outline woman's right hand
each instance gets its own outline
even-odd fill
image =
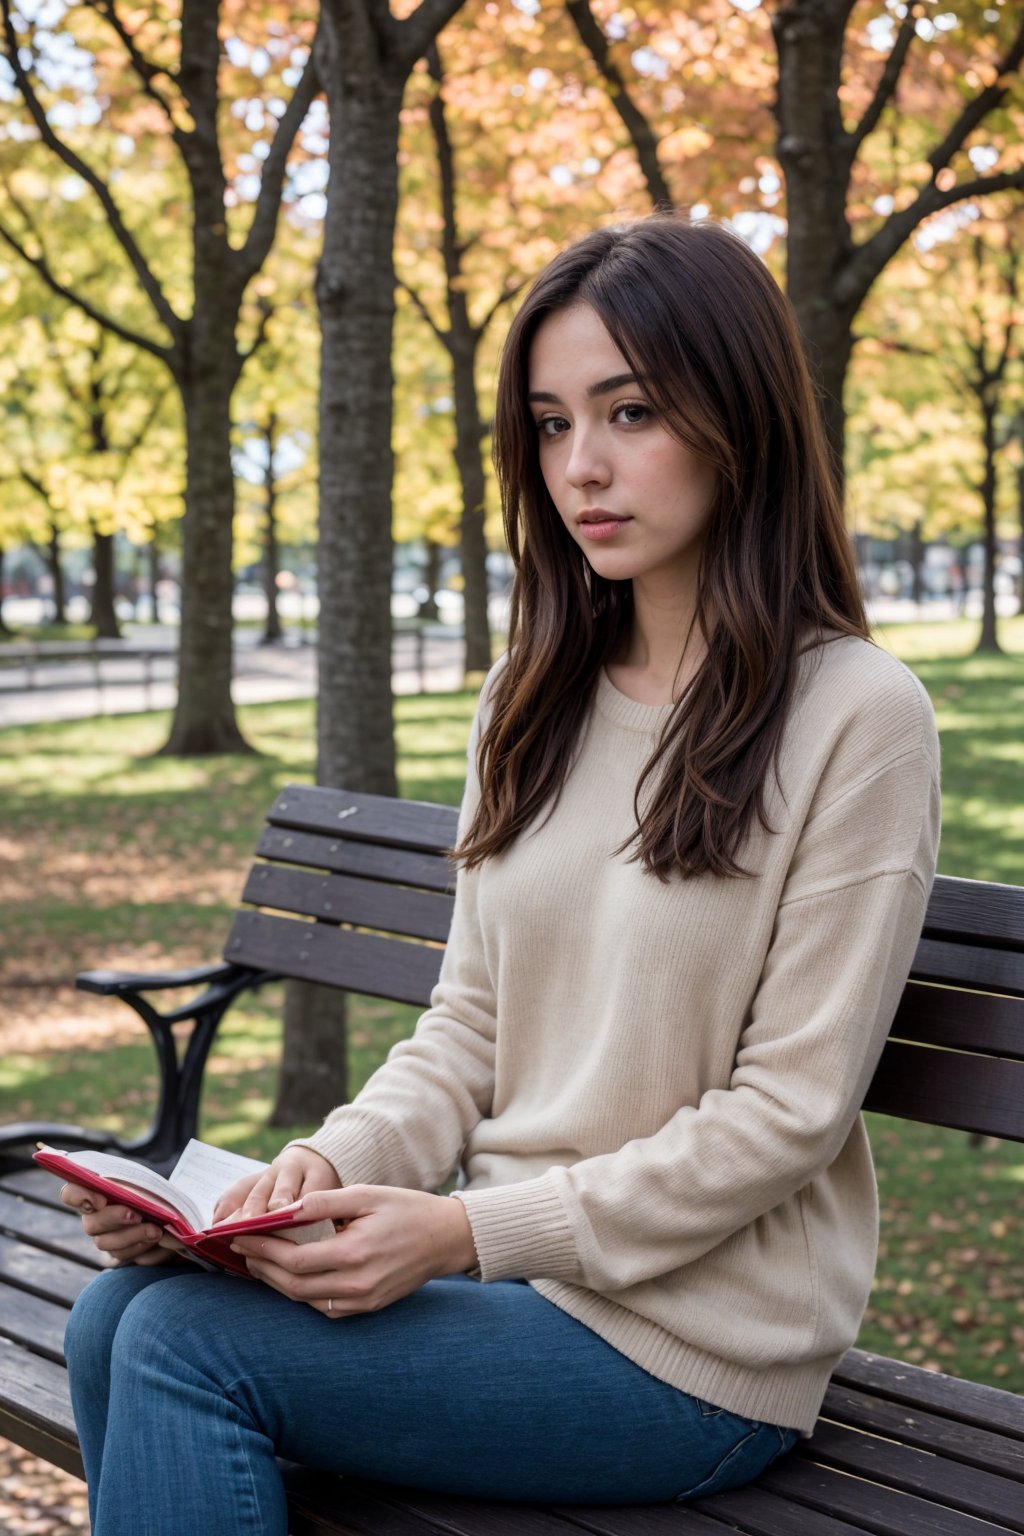
[[[218,1223],[228,1218],[239,1219],[257,1216],[292,1203],[306,1193],[316,1190],[340,1188],[342,1182],[331,1163],[309,1147],[295,1146],[284,1149],[262,1173],[246,1176],[233,1184],[221,1195],[214,1209],[214,1221]]]
[[[101,1193],[74,1183],[65,1183],[60,1192],[61,1201],[81,1214],[83,1230],[94,1242],[97,1248],[118,1264],[133,1263],[148,1265],[162,1263],[173,1257],[178,1248],[176,1240],[168,1238],[163,1228],[119,1203],[110,1201]]]

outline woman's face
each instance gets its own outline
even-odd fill
[[[550,314],[538,327],[530,348],[528,400],[537,427],[539,463],[548,492],[570,536],[580,545],[593,569],[608,580],[633,580],[652,594],[666,599],[692,591],[717,481],[716,471],[669,433],[594,309],[583,303]]]

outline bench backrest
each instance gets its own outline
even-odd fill
[[[322,982],[347,990],[425,1007],[437,978],[453,909],[454,871],[445,853],[456,839],[457,811],[449,807],[295,784],[282,791],[270,811],[242,897],[256,909],[238,912],[224,952],[224,958],[278,975]],[[1024,888],[939,876],[934,886],[912,971],[864,1108],[910,1119],[1024,1141]]]

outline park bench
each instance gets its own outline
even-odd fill
[[[101,1263],[74,1216],[59,1204],[57,1181],[26,1163],[26,1150],[38,1135],[58,1145],[117,1147],[165,1166],[196,1127],[203,1065],[224,1011],[241,992],[280,977],[302,977],[355,992],[424,1006],[436,977],[450,920],[452,874],[443,852],[455,840],[456,812],[449,808],[295,785],[281,792],[268,817],[221,962],[192,971],[149,976],[90,971],[77,978],[85,990],[124,998],[152,1030],[163,1075],[158,1109],[151,1131],[134,1145],[64,1126],[20,1125],[0,1132],[0,1434],[80,1476],[61,1347],[66,1310]],[[853,1536],[987,1536],[1024,1532],[1024,1402],[1012,1393],[853,1349],[834,1372],[815,1433],[746,1489],[697,1501],[631,1508],[545,1508],[480,1502],[337,1478],[309,1468],[287,1468],[293,1536],[343,1532],[353,1536],[580,1536],[580,1531],[614,1536]],[[1024,888],[938,877],[912,972],[864,1106],[876,1112],[1024,1142]],[[162,989],[199,987],[198,999],[160,1014],[151,1001]],[[192,1027],[186,1044],[175,1048],[174,1026]]]

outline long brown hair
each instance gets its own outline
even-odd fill
[[[708,649],[699,671],[676,705],[636,788],[634,855],[657,875],[748,874],[734,858],[756,815],[768,831],[763,789],[781,739],[800,653],[827,629],[870,638],[834,470],[792,309],[762,262],[741,239],[722,226],[656,214],[634,224],[596,230],[557,256],[535,281],[510,328],[500,363],[494,431],[494,460],[501,492],[507,541],[515,566],[507,663],[495,682],[490,716],[479,745],[480,803],[456,853],[468,868],[500,852],[556,797],[564,783],[601,668],[624,649],[633,620],[632,584],[597,576],[559,518],[540,473],[536,427],[527,404],[529,350],[538,325],[553,312],[578,304],[591,305],[647,393],[667,430],[717,469],[717,486],[700,563],[696,618]],[[640,795],[649,780],[653,787],[641,814]]]

